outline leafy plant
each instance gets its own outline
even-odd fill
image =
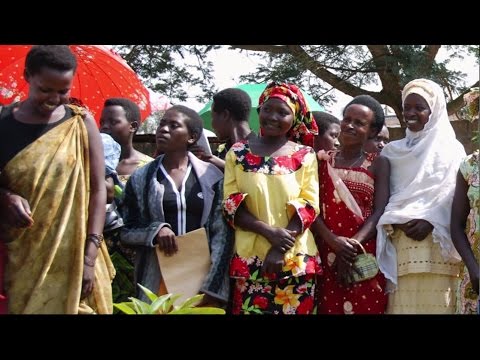
[[[180,305],[174,305],[175,301],[182,295],[167,294],[159,296],[154,293],[151,290],[139,284],[138,285],[150,300],[150,304],[133,297],[129,297],[130,302],[115,303],[113,304],[115,308],[126,314],[132,315],[139,314],[167,314],[171,315],[190,314],[226,314],[224,309],[213,307],[195,307],[203,298],[204,294],[200,294],[192,297],[186,300]]]

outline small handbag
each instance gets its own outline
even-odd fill
[[[376,276],[379,270],[377,262],[375,257],[371,254],[367,253],[365,249],[360,242],[355,239],[350,239],[355,241],[359,245],[363,251],[363,254],[357,255],[353,264],[352,263],[352,268],[354,268],[352,272],[352,277],[349,282],[351,283],[355,283],[367,280],[372,278]]]

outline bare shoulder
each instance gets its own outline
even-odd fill
[[[377,175],[385,175],[389,173],[390,171],[390,163],[387,157],[381,155],[381,154],[377,156],[376,156],[374,160],[373,160],[369,170],[374,174]]]
[[[96,130],[98,133],[98,127],[96,122],[93,116],[90,112],[86,111],[85,111],[83,115],[84,122],[89,132],[92,131]]]

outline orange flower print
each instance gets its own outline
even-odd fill
[[[295,256],[286,260],[285,264],[283,267],[283,271],[287,272],[291,271],[293,276],[299,276],[305,274],[306,264],[303,259],[304,259],[304,255],[299,255],[301,256]]]
[[[293,294],[294,285],[287,285],[284,289],[276,288],[275,291],[276,294],[274,300],[275,304],[283,305],[283,313],[287,314],[290,313],[294,313],[296,308],[300,305],[299,299],[301,296],[301,294]]]

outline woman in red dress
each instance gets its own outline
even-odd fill
[[[367,253],[375,255],[376,243],[376,225],[388,202],[389,194],[389,180],[390,168],[388,160],[380,155],[363,152],[363,146],[368,139],[376,136],[384,124],[383,110],[379,102],[367,95],[356,96],[344,109],[340,134],[341,150],[318,153],[319,163],[320,197],[321,213],[312,228],[315,234],[322,262],[323,273],[318,282],[317,302],[319,314],[384,314],[388,298],[385,293],[385,277],[379,272],[374,278],[356,283],[350,282],[355,269],[353,265],[354,258],[363,251],[355,241],[360,241]]]

